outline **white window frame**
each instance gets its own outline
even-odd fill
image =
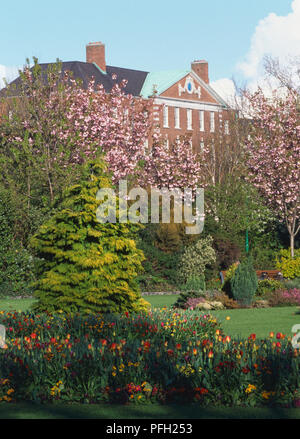
[[[164,105],[163,110],[163,127],[165,128],[169,128],[169,110],[168,112],[169,107],[166,105]]]
[[[176,129],[180,129],[180,108],[178,107],[174,107],[174,119],[175,127]]]
[[[191,130],[193,129],[192,126],[192,109],[188,108],[187,111],[187,130]]]
[[[204,115],[204,110],[199,110],[199,125],[200,131],[204,132],[205,130]]]
[[[225,120],[224,125],[224,129],[225,135],[229,135],[229,121],[227,120]]]
[[[215,112],[211,111],[210,114],[210,132],[215,132]]]

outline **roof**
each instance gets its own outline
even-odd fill
[[[152,72],[148,74],[146,79],[143,85],[141,92],[142,97],[148,98],[148,97],[153,95],[154,87],[158,96],[162,93],[183,77],[187,75],[191,71],[185,70],[172,70],[170,71]]]
[[[100,69],[95,63],[91,63],[75,61],[61,63],[62,69],[62,73],[66,71],[72,71],[74,79],[80,79],[84,88],[87,88],[89,81],[93,78],[95,81],[95,86],[102,84],[106,92],[110,92],[115,82],[120,83],[123,79],[127,80],[127,84],[123,91],[134,96],[141,96],[145,98],[152,96],[155,88],[157,97],[170,87],[188,74],[194,74],[201,85],[222,105],[227,106],[225,102],[215,91],[209,84],[207,84],[192,71],[188,70],[173,70],[154,72],[149,72],[111,66],[106,66],[106,72]],[[21,81],[20,76],[10,83],[9,96],[18,96],[18,87]],[[49,66],[53,65],[53,63],[41,63],[40,66],[45,75]],[[6,95],[6,90],[5,88],[0,91],[0,97]],[[112,79],[113,74],[117,76],[116,79]]]
[[[74,79],[80,79],[84,88],[87,88],[89,82],[93,77],[95,81],[95,86],[102,84],[104,87],[105,91],[109,92],[117,80],[118,83],[125,79],[127,80],[127,84],[124,90],[125,94],[131,94],[135,96],[139,96],[143,85],[148,74],[148,72],[141,71],[109,66],[106,67],[106,72],[104,72],[94,63],[90,63],[76,61],[62,62],[62,73],[66,71],[72,71]],[[13,86],[10,90],[10,95],[18,95],[18,86],[20,83],[20,76],[9,84]],[[40,66],[43,72],[47,71],[48,66],[54,63],[41,63]],[[4,95],[6,89],[1,89],[0,95]],[[116,81],[111,78],[113,74],[117,75]]]

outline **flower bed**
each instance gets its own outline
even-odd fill
[[[0,349],[0,399],[6,401],[35,401],[44,402],[55,401],[96,403],[102,401],[123,403],[155,401],[166,402],[197,402],[202,405],[252,406],[266,404],[291,406],[296,404],[297,392],[300,386],[298,351],[292,348],[290,341],[280,333],[274,340],[272,333],[268,340],[258,341],[253,333],[247,340],[232,340],[224,334],[217,321],[209,315],[194,311],[176,312],[161,310],[146,314],[137,315],[79,316],[51,316],[28,313],[0,313],[0,321],[7,329],[7,349]]]

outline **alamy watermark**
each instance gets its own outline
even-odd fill
[[[5,346],[5,337],[6,333],[5,326],[1,325],[0,325],[0,348],[4,348]]]
[[[150,194],[144,189],[140,187],[134,187],[128,193],[127,180],[119,180],[118,195],[113,188],[102,188],[97,193],[96,199],[101,201],[96,213],[97,219],[100,223],[128,223],[126,222],[147,224],[149,222],[153,224],[160,222],[160,217],[162,223],[171,223],[171,206],[173,213],[173,222],[180,224],[185,223],[185,230],[187,234],[198,234],[203,231],[204,223],[204,188],[198,188],[194,190],[188,188],[181,189],[177,188],[170,189],[166,188],[159,189],[151,187]],[[117,199],[119,200],[118,206]]]
[[[300,349],[300,324],[295,324],[292,328],[292,330],[291,330],[294,335],[292,338],[291,342],[294,349]]]

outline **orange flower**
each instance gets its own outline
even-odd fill
[[[197,355],[197,349],[195,347],[193,350],[193,354],[196,355]]]
[[[213,356],[213,352],[211,349],[208,353],[208,358],[212,358]]]

